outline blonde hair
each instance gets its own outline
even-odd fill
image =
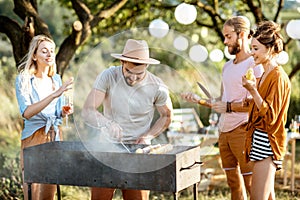
[[[250,22],[248,18],[244,16],[234,16],[227,20],[224,24],[224,26],[228,26],[233,27],[234,31],[238,34],[243,31],[244,33],[245,31],[248,35],[248,39],[249,37],[250,39],[253,32],[250,27]]]
[[[31,91],[30,84],[30,80],[33,74],[34,75],[37,71],[37,65],[35,60],[33,59],[40,44],[44,41],[46,41],[52,43],[55,48],[55,44],[53,40],[48,37],[44,35],[38,35],[33,37],[30,43],[28,53],[22,58],[21,63],[18,67],[18,72],[20,73],[21,77],[22,88],[21,88],[23,92],[29,92]],[[54,62],[54,64],[49,68],[48,75],[50,77],[54,76],[56,73],[56,62]]]

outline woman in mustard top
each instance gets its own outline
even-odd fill
[[[282,37],[279,32],[281,26],[271,21],[264,21],[259,24],[251,42],[251,52],[256,64],[261,64],[264,68],[264,73],[259,81],[254,80],[249,80],[245,77],[242,77],[243,86],[251,93],[253,100],[250,106],[249,115],[249,119],[247,127],[248,132],[246,140],[246,149],[245,151],[247,159],[254,162],[251,193],[251,200],[258,200],[275,199],[274,185],[275,179],[275,172],[282,167],[282,162],[286,147],[286,137],[285,126],[290,98],[291,86],[289,78],[281,66],[276,63],[276,57],[283,49],[283,44]]]

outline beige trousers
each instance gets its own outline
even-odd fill
[[[21,141],[21,153],[20,157],[22,174],[23,181],[24,179],[24,169],[23,150],[24,148],[36,145],[42,144],[48,142],[53,141],[54,135],[55,137],[54,130],[51,128],[46,136],[45,131],[45,127],[43,127],[35,132],[34,134],[27,138]],[[56,185],[46,184],[37,184],[33,183],[31,186],[31,194],[32,200],[53,200],[56,190]],[[24,200],[28,200],[28,186],[27,184],[23,182],[23,184]],[[62,140],[62,136],[61,131],[59,131],[61,140]]]

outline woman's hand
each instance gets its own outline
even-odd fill
[[[73,114],[74,113],[73,104],[68,105],[70,106],[63,106],[62,111],[62,116],[65,117],[67,115]]]
[[[63,93],[73,88],[72,87],[72,86],[74,79],[72,76],[71,78],[67,80],[67,81],[63,83],[61,87],[53,93],[54,98],[61,96]]]
[[[242,76],[242,83],[243,87],[245,87],[251,94],[251,90],[252,91],[256,89],[256,79],[249,80],[244,76]]]

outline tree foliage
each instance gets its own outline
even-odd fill
[[[69,0],[0,0],[0,35],[2,40],[9,40],[12,50],[15,65],[11,65],[12,59],[6,47],[0,40],[0,68],[0,82],[2,86],[0,93],[5,93],[1,99],[0,109],[3,113],[0,125],[6,132],[0,131],[0,146],[12,152],[17,152],[8,148],[17,140],[11,136],[19,137],[18,133],[21,129],[21,118],[15,110],[16,101],[13,90],[13,74],[20,61],[27,52],[29,43],[33,36],[39,34],[44,34],[54,39],[58,45],[56,58],[59,73],[63,75],[73,58],[83,52],[84,47],[91,47],[109,37],[122,31],[137,27],[147,27],[152,20],[159,18],[167,22],[172,29],[192,37],[196,33],[199,37],[198,42],[205,45],[209,50],[216,48],[224,49],[222,30],[223,23],[232,15],[244,15],[250,18],[253,24],[268,19],[282,24],[283,31],[289,19],[300,18],[300,14],[296,10],[299,5],[296,1],[286,0],[234,0],[152,0]],[[0,153],[0,177],[4,177],[0,183],[0,198],[21,196],[20,172],[14,171],[16,163],[8,159]],[[299,74],[300,66],[300,59],[296,56],[299,51],[299,41],[292,40],[283,32],[285,39],[284,49],[290,54],[290,60],[287,66],[290,79]],[[195,22],[187,26],[179,24],[174,17],[175,6],[183,2],[193,4],[197,9],[198,14]],[[296,96],[292,96],[289,113],[290,120],[295,114],[299,114],[299,76],[297,76],[296,86],[292,89]],[[166,63],[175,61],[177,55],[169,55]],[[202,30],[208,30],[208,37],[201,35]],[[189,72],[182,72],[184,76],[189,76]],[[45,9],[45,5],[50,7]],[[162,55],[159,60],[163,59]]]
[[[208,46],[222,45],[223,38],[222,31],[222,26],[224,22],[229,16],[236,15],[246,15],[256,23],[263,20],[269,19],[278,22],[285,4],[284,0],[273,1],[261,0],[240,0],[236,1],[224,0],[190,0],[185,2],[195,5],[199,13],[196,22],[188,26],[183,26],[175,22],[173,13],[178,4],[184,2],[179,0],[150,1],[132,0],[106,0],[102,1],[88,0],[51,0],[53,4],[66,9],[71,14],[73,22],[58,28],[63,30],[63,41],[60,45],[57,55],[57,62],[58,70],[62,75],[73,57],[84,45],[88,44],[99,43],[103,37],[109,36],[133,27],[147,27],[152,19],[161,18],[171,25],[172,29],[189,34],[200,32],[202,27],[207,27],[210,31],[210,35],[216,35],[217,39],[213,37],[209,38],[200,38],[200,40],[205,41]],[[9,39],[12,45],[14,58],[17,66],[20,61],[27,51],[30,40],[35,35],[40,34],[44,34],[51,37],[54,35],[46,20],[42,18],[39,12],[39,5],[46,1],[28,0],[13,0],[13,12],[18,17],[16,21],[12,16],[0,15],[0,32],[5,34]],[[289,78],[295,75],[300,68],[298,60],[295,64]],[[68,20],[69,16],[61,14],[62,20]],[[292,40],[288,38],[285,43],[287,46]],[[284,27],[286,22],[281,25]]]

